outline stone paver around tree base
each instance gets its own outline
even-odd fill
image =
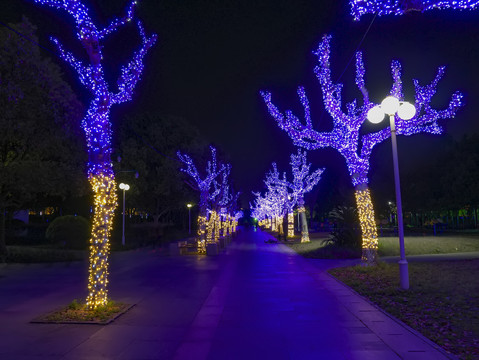
[[[31,319],[69,303],[74,299],[83,299],[87,281],[87,263],[55,264],[7,265],[0,269],[0,359],[196,359],[246,359],[250,360],[259,359],[326,359],[330,360],[369,359],[453,359],[434,344],[382,312],[325,272],[329,267],[351,264],[355,261],[316,260],[304,259],[284,245],[264,243],[267,234],[245,230],[240,232],[229,246],[217,256],[168,256],[167,250],[155,249],[132,251],[112,255],[109,295],[116,301],[137,305],[109,325],[30,324]]]

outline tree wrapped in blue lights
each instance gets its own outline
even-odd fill
[[[293,210],[296,205],[301,218],[302,227],[301,228],[301,242],[309,242],[309,236],[304,203],[304,196],[308,192],[319,182],[322,173],[325,169],[319,169],[310,173],[311,164],[307,162],[307,152],[300,149],[299,148],[297,154],[291,154],[291,159],[290,163],[292,171],[292,182],[288,181],[285,172],[281,177],[277,167],[276,162],[272,164],[273,169],[268,172],[264,182],[267,189],[264,196],[259,193],[253,193],[256,197],[253,209],[253,216],[261,221],[271,218],[270,226],[272,231],[278,231],[281,236],[283,233],[282,225],[284,216],[288,216],[288,237],[294,236],[294,223]]]
[[[208,206],[209,200],[211,196],[210,191],[214,182],[217,177],[227,170],[226,165],[222,164],[218,167],[216,157],[216,149],[212,146],[210,146],[211,154],[211,160],[207,162],[206,174],[202,179],[191,157],[178,151],[177,155],[180,160],[187,167],[185,168],[179,169],[190,176],[193,181],[186,179],[186,183],[193,189],[200,192],[199,213],[197,221],[198,226],[197,237],[198,249],[199,253],[206,253]]]
[[[222,217],[226,214],[226,207],[231,199],[230,200],[229,190],[230,186],[228,180],[231,170],[231,164],[225,164],[221,179],[221,183],[215,180],[213,182],[215,190],[209,197],[210,203],[210,207],[207,231],[207,243],[212,243],[210,242],[218,243],[221,235],[221,230],[225,228]]]
[[[377,104],[370,101],[364,80],[365,70],[361,52],[356,53],[356,84],[362,94],[362,105],[358,105],[357,99],[345,105],[347,110],[343,111],[341,95],[342,84],[334,84],[331,78],[330,61],[330,36],[325,34],[315,54],[318,59],[318,64],[315,68],[315,73],[320,84],[325,108],[333,120],[333,127],[331,131],[320,132],[313,129],[308,98],[303,87],[298,87],[298,94],[304,110],[304,124],[290,109],[282,113],[272,102],[271,92],[260,92],[271,115],[277,122],[281,129],[285,130],[296,145],[311,150],[328,147],[336,149],[345,159],[355,191],[357,205],[363,237],[363,261],[370,263],[375,263],[377,254],[377,233],[372,202],[368,185],[369,160],[373,147],[391,136],[390,126],[375,132],[360,134],[361,125],[367,120],[367,112]],[[443,130],[437,121],[441,119],[453,118],[461,105],[462,93],[454,92],[447,108],[442,110],[433,109],[430,104],[432,98],[436,92],[437,85],[445,71],[445,67],[439,67],[436,76],[430,84],[424,86],[420,85],[418,80],[414,80],[416,115],[410,120],[403,120],[396,117],[396,134],[401,135],[410,135],[422,133],[440,134]],[[397,61],[392,61],[391,68],[393,83],[390,94],[401,100],[405,97],[402,91],[401,64]]]
[[[428,10],[441,9],[475,10],[475,9],[479,8],[479,0],[350,0],[351,14],[355,20],[359,20],[361,16],[365,14],[392,15],[402,15],[410,11],[418,11],[423,12]]]
[[[122,67],[120,76],[117,82],[117,90],[112,90],[106,80],[104,73],[102,45],[107,36],[113,33],[132,20],[137,0],[131,1],[127,7],[125,16],[115,19],[106,27],[101,29],[96,26],[89,15],[89,9],[79,0],[32,0],[39,4],[66,11],[74,20],[78,39],[82,44],[88,55],[89,63],[85,63],[77,58],[74,54],[66,50],[57,38],[52,38],[58,49],[61,58],[71,66],[76,72],[82,85],[91,93],[92,99],[81,125],[85,133],[88,153],[88,178],[94,193],[94,214],[90,247],[90,258],[87,306],[92,309],[107,303],[108,259],[110,247],[109,239],[115,209],[117,204],[116,185],[111,158],[112,149],[111,144],[112,128],[109,115],[111,106],[131,100],[134,88],[140,79],[144,66],[144,58],[148,51],[156,41],[156,35],[147,36],[140,21],[137,24],[142,43],[140,48],[133,55],[130,61]]]
[[[312,190],[314,186],[316,186],[320,180],[324,169],[318,169],[310,174],[311,163],[307,163],[307,152],[299,149],[297,154],[291,154],[291,159],[290,163],[292,170],[293,179],[289,186],[291,189],[291,195],[297,205],[298,211],[301,218],[301,242],[310,242],[308,228],[306,217],[306,210],[304,204],[304,195]]]

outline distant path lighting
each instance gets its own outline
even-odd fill
[[[409,289],[409,284],[408,265],[405,254],[404,237],[402,207],[400,187],[400,180],[398,162],[397,146],[395,122],[395,114],[402,120],[410,120],[415,116],[416,112],[415,106],[407,102],[400,101],[396,98],[392,96],[388,96],[382,101],[381,105],[378,105],[370,109],[367,116],[369,121],[373,123],[380,123],[384,118],[384,114],[389,115],[393,157],[395,188],[397,207],[397,212],[398,230],[400,246],[400,258],[399,262],[400,278],[400,287],[405,290]]]
[[[129,185],[124,183],[120,183],[119,186],[119,188],[123,190],[123,204],[122,227],[122,244],[124,247],[125,243],[125,197],[126,193],[124,193],[130,189],[130,187]]]
[[[193,205],[189,203],[186,205],[188,209],[189,226],[189,234],[191,234],[191,208]]]

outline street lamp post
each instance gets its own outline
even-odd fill
[[[385,114],[389,116],[391,133],[393,160],[396,199],[397,207],[397,213],[398,231],[400,247],[400,258],[399,262],[400,280],[400,287],[405,290],[409,289],[409,284],[408,265],[405,254],[402,206],[400,187],[400,180],[398,162],[397,146],[395,122],[396,113],[400,119],[409,120],[413,118],[416,112],[414,105],[407,102],[402,102],[392,96],[388,96],[383,100],[381,104],[370,109],[367,115],[369,121],[373,123],[378,123],[383,120]]]
[[[193,205],[189,203],[187,205],[188,210],[189,226],[189,234],[191,234],[191,208]]]
[[[122,218],[123,222],[122,227],[122,244],[124,247],[125,243],[125,193],[130,187],[129,185],[124,183],[120,183],[119,186],[119,188],[123,190],[123,213]]]

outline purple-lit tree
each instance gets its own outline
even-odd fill
[[[355,20],[359,20],[362,15],[370,13],[370,14],[387,15],[402,15],[407,12],[412,11],[418,11],[422,12],[434,9],[444,9],[473,10],[479,8],[479,0],[350,0],[351,10],[351,14]]]
[[[286,131],[296,145],[310,150],[328,147],[336,149],[345,159],[355,191],[356,199],[363,238],[363,260],[370,264],[376,262],[377,248],[377,232],[374,215],[374,211],[368,186],[369,160],[373,147],[391,136],[391,131],[389,127],[378,131],[360,135],[360,128],[367,118],[367,112],[376,105],[370,101],[365,85],[364,77],[365,71],[361,52],[356,53],[356,83],[363,96],[362,105],[358,105],[356,100],[346,104],[346,113],[342,108],[341,90],[343,85],[332,83],[330,65],[330,36],[325,35],[319,45],[318,49],[315,53],[318,58],[318,65],[314,68],[321,87],[325,109],[333,119],[333,127],[331,131],[320,132],[313,129],[308,98],[303,87],[298,87],[298,94],[304,109],[305,124],[289,109],[283,114],[272,102],[270,92],[260,92],[270,113],[282,129]],[[440,67],[433,81],[425,86],[421,86],[418,81],[414,79],[416,116],[408,121],[396,117],[396,134],[411,135],[424,132],[434,134],[439,134],[443,131],[437,120],[454,117],[461,104],[462,95],[458,92],[454,93],[447,108],[443,110],[435,110],[430,106],[431,99],[436,92],[436,88],[445,71],[445,67]],[[398,61],[392,61],[391,68],[393,84],[390,94],[400,99],[404,98],[402,91],[401,66]]]
[[[206,234],[208,203],[210,196],[210,190],[215,179],[226,170],[226,166],[223,163],[218,169],[216,158],[216,149],[212,146],[210,147],[212,155],[211,160],[207,162],[206,175],[202,178],[193,162],[192,158],[186,154],[182,154],[178,150],[177,155],[181,161],[186,165],[186,168],[181,170],[190,176],[194,181],[186,180],[186,183],[193,189],[200,192],[199,213],[197,222],[198,224],[197,240],[198,246],[198,251],[201,253],[206,253]]]
[[[89,14],[89,9],[79,0],[32,0],[38,4],[48,6],[66,11],[74,20],[78,39],[82,44],[88,55],[89,63],[84,63],[64,48],[58,39],[52,38],[58,49],[61,58],[71,66],[77,73],[80,81],[91,94],[92,98],[82,124],[86,137],[88,156],[88,178],[94,193],[95,208],[90,243],[90,258],[88,287],[89,291],[86,301],[88,308],[92,309],[107,303],[108,259],[110,248],[109,238],[117,201],[115,177],[111,160],[111,140],[112,128],[109,116],[111,106],[131,100],[134,88],[139,80],[143,70],[143,61],[147,52],[156,40],[156,35],[146,36],[141,23],[137,23],[142,42],[140,49],[134,53],[131,60],[122,67],[120,76],[117,82],[117,90],[112,90],[106,80],[104,73],[102,45],[107,36],[111,34],[132,20],[137,0],[131,1],[124,17],[113,20],[110,25],[103,29],[99,29],[93,22]]]
[[[304,195],[312,190],[312,189],[319,181],[324,170],[325,169],[318,169],[310,174],[311,163],[308,164],[307,159],[307,151],[302,152],[299,148],[297,154],[291,154],[291,159],[290,164],[292,168],[293,181],[289,185],[292,191],[291,195],[298,207],[298,211],[301,218],[301,242],[310,242],[306,217],[306,210],[304,204]]]
[[[227,211],[228,231],[228,236],[236,232],[239,218],[243,217],[243,212],[240,210],[238,210],[238,205],[239,197],[241,193],[232,189],[231,194],[230,200],[226,207]]]
[[[270,219],[272,221],[269,223],[272,231],[278,231],[280,236],[284,234],[283,221],[285,215],[292,211],[295,202],[288,190],[289,189],[289,185],[286,179],[286,173],[281,177],[276,165],[276,163],[272,163],[273,169],[268,172],[264,181],[266,187],[266,191],[263,196],[259,191],[258,193],[252,192],[256,197],[253,209],[254,216],[260,220]]]

